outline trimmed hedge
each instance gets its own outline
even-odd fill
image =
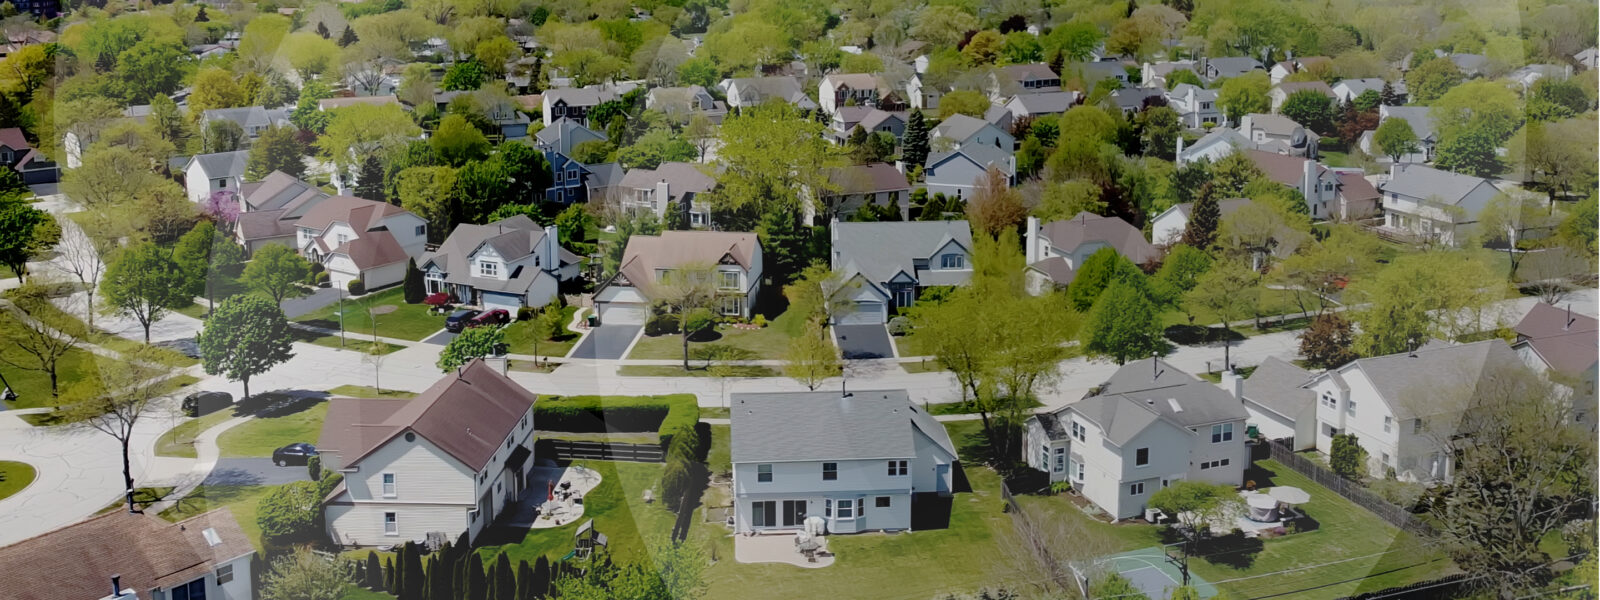
[[[675,432],[685,428],[691,430],[699,420],[699,411],[696,397],[691,394],[674,394],[663,396],[544,396],[539,399],[535,408],[536,428],[540,430],[581,433],[640,432],[656,431],[662,445],[668,448]]]

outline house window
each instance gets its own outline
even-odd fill
[[[1134,483],[1130,485],[1129,490],[1130,495],[1137,496],[1143,495],[1145,491],[1144,483],[1140,482],[1141,483]]]
[[[1414,435],[1416,434],[1420,434],[1422,427],[1422,419],[1418,418],[1413,419],[1413,426],[1412,430]]]
[[[1082,425],[1075,421],[1071,421],[1071,436],[1081,442],[1086,441],[1086,436],[1085,429]]]
[[[721,306],[721,313],[724,315],[741,315],[742,311],[743,297],[739,296],[731,296],[723,298]]]
[[[825,517],[832,518],[834,513],[833,510],[833,499],[825,499]]]
[[[1323,406],[1330,409],[1334,409],[1337,407],[1337,403],[1332,394],[1328,392],[1324,392],[1321,397],[1321,402]]]
[[[891,507],[891,497],[887,496],[878,496],[875,500],[875,508],[887,508]]]
[[[1083,482],[1085,479],[1085,467],[1083,463],[1079,462],[1075,462],[1075,475],[1074,479],[1079,482]]]
[[[755,527],[771,527],[777,525],[776,512],[777,506],[776,501],[758,501],[752,503],[752,525]]]
[[[481,261],[478,263],[479,269],[479,276],[498,277],[498,264],[490,261]]]
[[[555,173],[555,182],[560,183],[564,181],[564,172],[558,169]]]
[[[1144,466],[1149,464],[1149,448],[1137,448],[1136,453],[1135,462],[1136,466]]]
[[[895,290],[895,304],[899,307],[909,307],[914,301],[914,291],[911,287],[906,287]]]
[[[946,269],[960,269],[964,268],[964,256],[959,254],[946,254],[941,256],[941,268]]]
[[[216,582],[218,586],[230,583],[233,579],[233,565],[229,564],[218,567],[216,571]]]
[[[391,498],[396,497],[396,477],[394,473],[382,473],[382,492],[385,497]]]
[[[1323,423],[1323,435],[1331,437],[1339,434],[1339,430],[1331,424]]]
[[[1065,448],[1055,448],[1054,451],[1055,460],[1054,465],[1054,472],[1065,472]]]
[[[739,273],[734,271],[723,271],[720,273],[721,279],[720,287],[726,289],[739,289]]]
[[[1039,468],[1044,469],[1049,465],[1049,460],[1050,452],[1048,446],[1041,446],[1040,462],[1038,464]]]
[[[855,519],[854,500],[848,499],[842,499],[837,501],[836,510],[836,515],[838,519]]]
[[[1230,465],[1231,459],[1221,459],[1201,463],[1201,469],[1206,470]]]
[[[1386,452],[1382,452],[1384,453],[1380,453],[1381,459],[1382,464],[1386,465],[1391,465],[1391,456]]]
[[[783,513],[783,526],[797,526],[802,525],[806,515],[806,510],[807,502],[803,500],[785,500],[782,507]]]
[[[1383,423],[1383,432],[1388,433],[1392,431],[1393,418],[1390,416],[1385,416]]]
[[[908,461],[904,460],[890,460],[887,464],[888,470],[887,474],[890,476],[904,476],[908,474]]]
[[[170,589],[172,600],[205,600],[206,596],[206,589],[204,577],[184,584],[183,583]]]
[[[757,466],[758,472],[758,482],[766,483],[773,481],[772,465],[768,464],[762,464]]]
[[[567,176],[568,180],[573,180],[578,178],[577,170],[573,169],[569,169],[567,172]]]
[[[826,462],[822,464],[822,479],[828,481],[837,480],[838,476],[837,469],[837,463]]]
[[[349,238],[347,234],[341,234],[336,234],[337,243],[342,245],[348,242]]]
[[[1354,399],[1346,400],[1346,410],[1348,414],[1352,415],[1356,415],[1356,409],[1357,403]]]
[[[422,225],[417,225],[414,230],[414,235],[419,236],[424,236],[426,233],[426,224]]]
[[[1233,440],[1233,426],[1230,422],[1226,424],[1213,425],[1211,429],[1211,437],[1212,443],[1219,443]]]
[[[221,188],[227,188],[227,184],[228,180],[226,179],[217,179],[213,181],[213,182],[216,187]]]
[[[384,532],[386,536],[397,536],[398,532],[397,513],[393,512],[384,512]]]

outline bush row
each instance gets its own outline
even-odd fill
[[[657,431],[663,446],[669,446],[674,432],[686,427],[692,429],[699,419],[698,404],[692,394],[675,394],[664,396],[548,396],[540,398],[535,408],[536,425],[539,430],[585,433]]]

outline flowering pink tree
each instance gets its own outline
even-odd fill
[[[238,196],[231,190],[219,190],[214,192],[202,202],[200,208],[201,212],[215,223],[219,229],[230,232],[237,220],[241,211]]]

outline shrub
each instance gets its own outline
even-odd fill
[[[320,456],[313,455],[308,458],[307,465],[308,474],[311,481],[321,481],[323,474],[323,470]]]
[[[365,293],[366,289],[364,283],[360,278],[350,280],[347,284],[347,291],[352,295],[361,295]]]
[[[337,481],[339,477],[327,477],[319,481],[297,481],[278,487],[262,499],[257,509],[257,523],[261,528],[263,545],[269,549],[282,549],[290,545],[316,541],[323,534],[321,501]]]
[[[1347,479],[1358,480],[1366,474],[1366,464],[1368,455],[1365,449],[1361,447],[1355,434],[1340,434],[1333,437],[1329,454],[1329,467],[1337,474]]]
[[[689,312],[685,317],[682,323],[682,327],[692,335],[699,333],[709,328],[715,324],[717,317],[708,309],[700,308]]]
[[[317,287],[325,287],[329,284],[330,278],[329,274],[325,272],[314,274],[314,282]]]
[[[1059,494],[1069,492],[1072,490],[1072,485],[1070,481],[1061,480],[1050,483],[1050,490],[1052,494]]]
[[[907,335],[911,330],[910,320],[903,316],[897,316],[890,319],[887,325],[887,328],[890,335],[899,336]]]
[[[750,321],[754,326],[765,328],[768,324],[768,322],[764,315],[758,314]]]
[[[658,314],[653,316],[647,321],[644,331],[645,335],[652,336],[657,336],[677,333],[679,329],[679,320],[677,315],[673,314]]]
[[[518,308],[516,315],[516,320],[522,321],[534,318],[537,314],[533,307],[523,306]]]
[[[698,401],[691,394],[677,394],[668,396],[552,396],[541,398],[535,408],[535,420],[540,430],[582,433],[658,431],[662,444],[668,447],[676,433],[684,429],[692,430],[699,417]]]

